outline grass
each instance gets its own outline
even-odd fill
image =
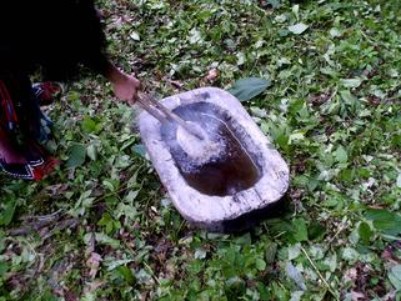
[[[401,43],[401,5],[398,0],[314,1],[291,2],[278,0],[256,1],[211,1],[103,0],[100,5],[105,15],[111,55],[127,72],[135,72],[147,87],[162,97],[201,86],[212,85],[227,89],[237,80],[251,76],[269,79],[272,84],[263,94],[244,103],[261,128],[272,140],[291,168],[291,187],[288,193],[289,204],[283,215],[269,219],[246,233],[239,235],[212,234],[192,227],[185,222],[171,204],[150,163],[144,158],[139,135],[131,132],[133,115],[126,105],[113,102],[110,88],[101,77],[84,79],[70,87],[62,100],[49,109],[48,113],[55,122],[55,142],[49,145],[64,163],[57,172],[41,183],[27,183],[0,176],[0,300],[308,300],[401,300],[401,290],[401,163]]]

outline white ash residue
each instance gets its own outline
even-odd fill
[[[203,164],[209,162],[212,157],[219,156],[224,150],[224,145],[223,141],[215,141],[211,140],[207,132],[202,129],[204,139],[200,139],[189,133],[184,129],[182,127],[178,127],[176,135],[177,141],[180,146],[185,153],[193,160],[198,164]]]

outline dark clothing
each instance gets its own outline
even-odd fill
[[[96,73],[104,73],[107,61],[105,55],[105,38],[102,27],[92,0],[31,0],[27,1],[9,0],[1,0],[0,5],[0,78],[11,73],[31,73],[41,68],[42,73],[46,79],[51,80],[64,81],[72,78],[78,74],[80,65],[84,65]]]
[[[92,0],[0,0],[0,137],[26,158],[26,164],[15,164],[5,161],[0,155],[0,167],[10,175],[25,179],[37,180],[49,172],[55,166],[55,161],[38,143],[46,142],[50,134],[49,127],[51,123],[43,114],[39,107],[40,93],[31,84],[29,76],[39,71],[46,81],[66,81],[75,79],[81,72],[81,66],[86,67],[94,73],[106,75],[108,65],[105,50],[106,41],[98,15]]]

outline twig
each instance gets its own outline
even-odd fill
[[[39,221],[44,220],[54,220],[62,211],[61,209],[48,215],[36,216],[24,216],[20,218],[22,221],[26,221],[39,220]]]
[[[29,234],[33,232],[37,232],[47,226],[55,222],[58,222],[51,231],[42,237],[43,240],[45,240],[53,235],[56,231],[61,230],[68,228],[75,227],[79,220],[74,218],[60,221],[59,222],[59,217],[54,216],[53,214],[53,218],[49,218],[30,222],[26,226],[14,229],[9,230],[7,233],[12,236],[24,236]]]
[[[132,183],[134,184],[124,186],[119,189],[119,190],[108,193],[98,197],[94,200],[93,204],[96,204],[100,202],[109,197],[114,196],[118,196],[122,193],[126,191],[131,188],[133,188],[139,183]],[[137,172],[139,172],[144,166],[144,164],[142,164],[142,165],[138,167]],[[143,181],[140,186],[141,189],[143,185]]]
[[[341,232],[342,232],[349,227],[346,226],[348,225],[343,223],[339,226],[339,228],[336,233],[332,236],[328,242],[328,246],[330,247],[333,242]]]
[[[32,222],[27,225],[23,227],[18,228],[9,230],[8,233],[8,235],[15,236],[23,236],[33,232],[41,229],[55,221],[56,220],[52,220],[48,219],[50,220],[43,220],[36,222]]]
[[[89,243],[89,245],[86,251],[88,257],[92,252],[95,252],[95,245],[96,243],[95,232],[92,232],[91,235]]]
[[[317,274],[324,284],[329,292],[331,293],[333,297],[335,297],[336,300],[339,300],[339,296],[335,293],[325,279],[316,266],[312,260],[309,256],[305,249],[301,246],[301,249],[312,266]]]
[[[160,285],[160,283],[158,279],[155,275],[151,267],[145,262],[143,262],[144,265],[146,269],[150,272],[152,277],[157,284]]]
[[[43,236],[42,239],[44,241],[46,240],[55,234],[57,231],[66,229],[67,228],[71,228],[75,227],[78,223],[78,219],[74,218],[70,218],[72,219],[65,220],[61,222],[60,223],[60,224],[55,226],[52,230]]]

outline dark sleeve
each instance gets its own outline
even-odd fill
[[[110,66],[109,60],[107,55],[106,52],[104,52],[100,51],[96,53],[92,53],[92,55],[88,55],[83,61],[82,64],[89,69],[93,73],[101,75],[106,76],[109,70]]]
[[[102,22],[101,21],[101,15],[95,6],[93,0],[79,0],[81,1],[79,10],[81,18],[82,25],[76,30],[80,32],[75,35],[77,37],[81,46],[81,63],[93,72],[97,74],[106,75],[110,66],[108,58],[106,38]]]
[[[0,0],[0,74],[12,70],[23,70],[29,72],[39,67],[46,79],[62,81],[74,80],[83,76],[82,65],[94,73],[103,75],[107,72],[108,64],[106,39],[102,24],[94,4],[94,0],[44,0],[26,1]]]

